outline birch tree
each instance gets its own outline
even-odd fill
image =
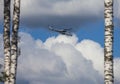
[[[5,77],[4,84],[9,84],[10,68],[10,51],[11,53],[10,49],[11,51],[10,44],[10,4],[11,0],[4,0],[4,31],[3,35],[4,41],[4,57],[5,55],[4,62],[4,71]]]
[[[16,77],[17,65],[18,51],[18,34],[19,24],[20,10],[20,0],[14,0],[14,5],[13,16],[13,20],[12,25],[13,23],[12,28],[12,35],[11,48],[11,62],[10,75],[10,84],[16,84],[15,80],[16,82]]]
[[[105,0],[104,4],[105,6],[104,16],[105,18],[105,39],[104,54],[104,62],[105,60],[104,65],[104,75],[105,75],[104,79],[104,83],[107,84],[113,84],[114,82],[113,66],[113,29],[114,31],[113,22],[113,0]]]

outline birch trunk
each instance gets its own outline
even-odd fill
[[[4,40],[4,57],[5,55],[4,62],[5,60],[4,65],[4,71],[5,79],[4,77],[5,81],[4,79],[4,84],[9,84],[10,68],[10,51],[11,53],[10,49],[11,51],[10,46],[10,1],[12,0],[4,0],[4,32],[3,36]]]
[[[10,84],[16,84],[16,79],[17,65],[18,51],[18,34],[19,24],[20,10],[20,0],[14,0],[14,4],[13,17],[12,33],[11,49],[11,62],[10,75]]]
[[[104,80],[104,84],[113,84],[114,83],[114,79],[113,66],[113,29],[114,31],[113,22],[113,0],[105,0],[105,12],[104,10],[105,18],[105,43],[104,50],[105,48],[104,53],[104,62],[105,60],[104,65],[104,77],[105,75]]]

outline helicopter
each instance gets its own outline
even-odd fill
[[[55,29],[50,26],[49,25],[49,29],[52,31],[58,32],[59,33],[63,35],[72,36],[72,33],[70,32],[71,28],[63,29]]]

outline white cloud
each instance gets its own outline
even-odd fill
[[[43,42],[39,39],[35,40],[33,37],[26,33],[20,33],[21,39],[20,46],[22,50],[21,56],[19,58],[18,68],[17,81],[18,84],[56,84],[80,84],[78,83],[87,84],[100,84],[104,82],[103,75],[103,61],[104,63],[103,56],[103,49],[98,43],[91,40],[86,39],[79,42],[77,36],[73,35],[72,37],[61,35],[60,35],[56,37],[50,37],[44,42]],[[120,58],[115,58],[115,63],[114,67],[115,71],[115,84],[119,84],[120,83],[119,78],[120,80],[119,71],[120,67],[119,62],[120,62]],[[0,52],[0,56],[1,58],[3,57],[3,53],[1,54]],[[2,35],[0,35],[0,39],[2,40]],[[0,51],[2,51],[2,45],[0,48]]]
[[[104,63],[103,64],[104,56],[104,52],[103,54],[104,51],[102,47],[100,46],[101,45],[93,41],[87,39],[85,40],[84,40],[77,44],[76,48],[83,54],[86,59],[91,60],[92,60],[94,68],[97,70],[103,75],[103,71],[104,65],[103,67]]]
[[[34,40],[30,35],[25,33],[21,33],[21,41],[20,45],[22,49],[22,54],[19,58],[18,78],[29,81],[30,83],[31,84],[37,83],[48,84],[69,84],[79,84],[80,81],[83,84],[99,84],[103,83],[103,60],[103,48],[97,43],[91,40],[84,40],[80,42],[78,42],[78,38],[74,35],[71,37],[60,35],[56,37],[52,37],[48,38],[45,42],[42,42],[39,38],[38,40]],[[119,65],[117,66],[119,59],[116,59],[115,62],[115,71],[118,71],[114,73],[119,73]],[[119,83],[120,81],[119,82],[118,80],[120,76],[117,74],[115,74],[115,78],[117,81],[114,81]]]
[[[114,61],[114,66],[115,64],[114,69],[115,79],[116,84],[119,84],[120,82],[120,81],[116,81],[117,80],[119,80],[120,78],[120,74],[119,76],[120,72],[120,67],[119,62],[120,64],[120,58],[115,58]]]
[[[77,43],[77,39],[78,39],[75,35],[72,37],[68,37],[60,35],[61,36],[56,37],[52,37],[47,39],[45,43],[44,43],[39,40],[34,40],[30,35],[23,33],[22,32],[20,36],[22,37],[20,47],[21,45],[22,50],[22,54],[20,58],[19,59],[19,66],[18,71],[19,77],[24,79],[30,81],[30,84],[36,83],[51,84],[56,84],[54,83],[63,84],[72,84],[76,83],[77,84],[80,82],[82,82],[82,84],[92,84],[97,82],[98,80],[101,84],[102,82],[102,78],[97,71],[93,68],[93,64],[91,60],[87,60],[75,47]],[[29,44],[25,44],[28,43],[29,41]],[[89,74],[90,76],[87,75]],[[90,72],[92,73],[89,73]]]

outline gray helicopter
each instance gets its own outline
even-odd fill
[[[72,36],[72,33],[70,32],[71,28],[65,29],[54,29],[53,27],[49,26],[49,28],[52,32],[53,31],[57,32],[63,35]]]

